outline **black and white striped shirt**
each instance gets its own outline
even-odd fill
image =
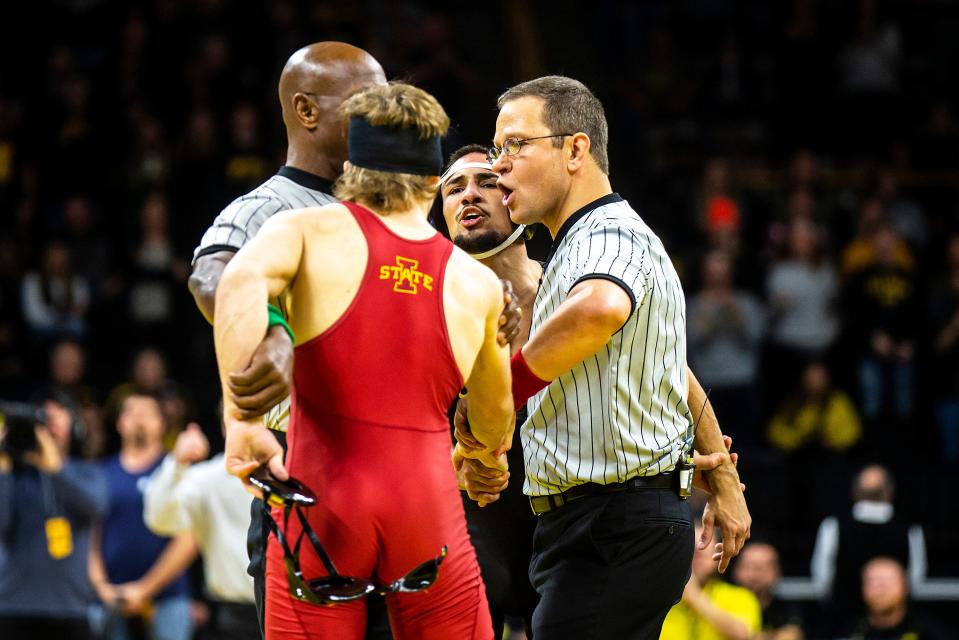
[[[338,202],[332,194],[332,183],[316,175],[288,166],[282,166],[278,173],[250,192],[238,198],[224,208],[204,234],[194,253],[193,262],[204,255],[226,250],[237,251],[251,239],[271,216],[285,210],[322,206]]]
[[[620,195],[610,194],[595,201],[570,216],[555,238],[534,305],[531,337],[566,299],[570,290],[580,281],[598,277],[615,282],[631,296],[634,308],[624,326],[594,355],[554,381],[528,401],[529,418],[521,428],[526,470],[525,493],[532,496],[555,494],[584,483],[607,484],[672,470],[683,453],[692,418],[687,403],[685,303],[680,280],[658,237]]]
[[[271,216],[286,210],[324,206],[338,201],[332,194],[332,182],[294,167],[282,166],[278,173],[250,192],[238,198],[224,208],[204,234],[199,245],[194,252],[193,264],[202,256],[223,251],[237,251],[251,239]],[[266,426],[277,431],[287,431],[289,415],[289,400],[287,397],[265,415]]]

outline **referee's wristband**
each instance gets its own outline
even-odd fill
[[[280,310],[272,304],[267,304],[268,314],[268,330],[275,326],[282,326],[289,336],[293,345],[296,342],[294,334]]]
[[[542,379],[532,372],[523,355],[523,350],[519,349],[511,359],[512,389],[515,410],[519,410],[529,398],[548,385],[549,381]]]

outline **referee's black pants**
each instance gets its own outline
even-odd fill
[[[680,599],[690,574],[694,543],[690,506],[675,491],[663,489],[601,494],[585,497],[542,515],[535,531],[530,573],[531,582],[542,598],[533,616],[533,637],[537,640],[576,639],[658,640],[665,615]]]

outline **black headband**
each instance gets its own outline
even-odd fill
[[[371,125],[364,117],[355,116],[350,119],[348,143],[350,163],[355,166],[379,171],[429,176],[438,176],[442,172],[443,162],[440,137],[436,136],[423,140],[415,128]]]

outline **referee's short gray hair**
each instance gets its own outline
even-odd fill
[[[608,127],[603,106],[599,99],[581,82],[565,76],[546,76],[521,83],[507,90],[497,99],[497,106],[501,108],[510,101],[525,97],[536,97],[543,100],[543,121],[552,133],[566,133],[583,132],[590,138],[590,152],[599,167],[605,174],[609,175],[609,163],[607,150],[608,140]],[[564,143],[561,139],[557,139],[552,143],[558,147]]]

